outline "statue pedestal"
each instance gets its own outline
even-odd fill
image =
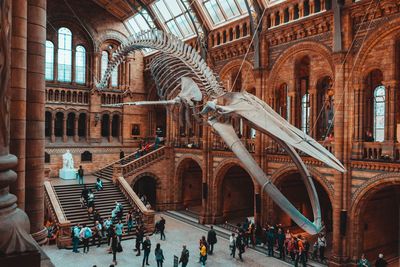
[[[64,168],[59,170],[59,177],[66,180],[76,179],[77,175],[76,177],[76,172],[78,172],[74,169],[66,169]]]

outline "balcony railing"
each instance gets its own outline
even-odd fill
[[[88,91],[83,89],[61,88],[46,88],[45,92],[46,102],[46,103],[53,104],[69,104],[88,105],[89,103],[89,93]]]

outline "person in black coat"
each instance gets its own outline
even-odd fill
[[[117,265],[116,255],[118,248],[118,240],[117,236],[114,231],[114,233],[111,237],[111,249],[113,256],[113,264]]]
[[[143,241],[144,235],[144,231],[141,225],[138,229],[136,237],[135,247],[135,251],[137,251],[137,252],[136,256],[140,256],[141,252],[140,251],[140,246]]]
[[[384,267],[388,266],[388,265],[387,261],[383,258],[383,254],[379,254],[378,258],[375,263],[375,266],[378,267]]]
[[[160,240],[165,240],[166,236],[165,238],[165,232],[164,234],[165,228],[165,226],[166,222],[164,218],[162,216],[159,222],[158,228],[160,232]]]
[[[285,240],[285,234],[281,228],[279,228],[277,235],[277,239],[279,254],[279,258],[284,260],[285,258],[284,244]]]
[[[210,227],[212,228],[208,231],[207,238],[207,242],[210,246],[209,253],[210,255],[213,254],[214,244],[218,243],[217,242],[217,236],[215,230],[214,231],[213,226]]]
[[[268,256],[273,256],[273,247],[275,243],[275,237],[274,228],[272,227],[270,227],[267,233],[267,242],[268,252]]]
[[[144,267],[145,263],[147,264],[145,265],[149,265],[148,261],[151,249],[151,242],[148,236],[147,235],[145,241],[143,241],[142,245],[144,253],[142,265],[142,267]]]

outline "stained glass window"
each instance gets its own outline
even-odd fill
[[[374,137],[375,141],[380,142],[382,142],[384,139],[385,116],[385,87],[383,86],[378,86],[374,91]]]
[[[193,26],[190,20],[188,12],[182,3],[178,0],[156,0],[152,6],[152,8],[155,12],[160,21],[166,26],[168,31],[177,36],[184,39],[192,37],[195,35],[195,30],[194,32]]]
[[[303,95],[301,103],[301,130],[306,134],[310,133],[309,132],[310,122],[310,97],[308,93],[307,93]]]
[[[82,46],[78,46],[76,47],[75,58],[75,80],[77,83],[84,84],[86,81],[86,51],[84,47]]]
[[[217,25],[224,22],[240,17],[243,15],[248,15],[247,7],[244,0],[203,0],[202,3],[205,10],[207,14],[210,18],[214,25]]]
[[[45,79],[48,80],[53,80],[54,78],[54,44],[50,41],[46,40],[46,45],[45,64]]]
[[[67,28],[63,27],[58,30],[58,80],[62,82],[71,82],[72,64],[72,34],[70,30]]]

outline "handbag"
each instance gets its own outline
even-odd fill
[[[117,252],[122,252],[123,250],[123,249],[120,242],[119,242],[117,246]]]

